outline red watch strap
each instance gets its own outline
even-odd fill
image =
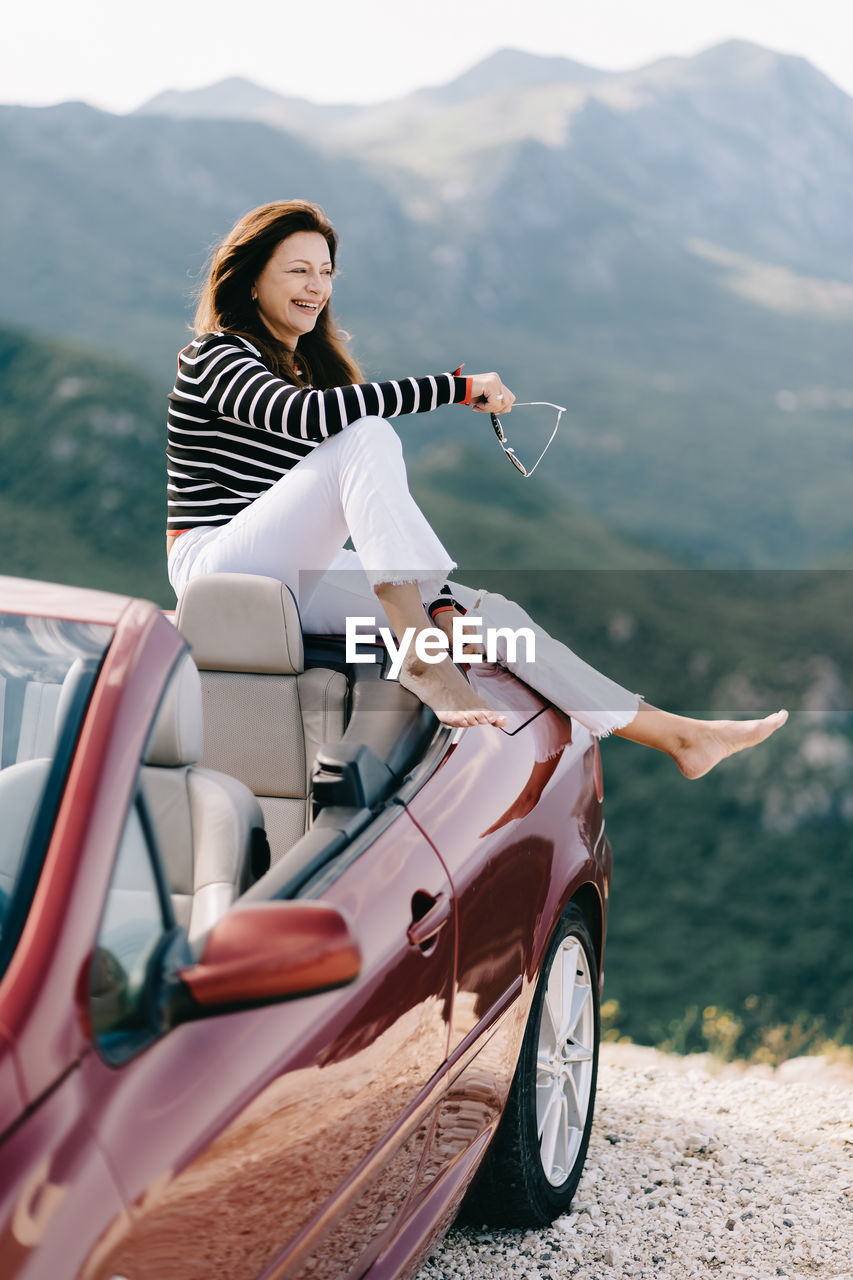
[[[464,399],[458,402],[463,405],[471,405],[472,377],[465,377],[466,389],[466,393]],[[452,376],[457,377],[462,377],[462,371],[465,367],[464,362],[454,371]]]

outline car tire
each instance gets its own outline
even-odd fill
[[[598,969],[593,943],[583,914],[577,906],[569,904],[550,941],[529,1016],[519,1060],[501,1123],[481,1174],[472,1188],[464,1209],[465,1220],[504,1226],[543,1226],[568,1210],[583,1171],[593,1119],[600,1036]]]

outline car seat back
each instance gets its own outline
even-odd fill
[[[250,790],[232,776],[196,765],[203,751],[201,679],[189,654],[180,660],[165,693],[147,744],[141,774],[141,785],[162,858],[177,921],[187,927],[191,942],[207,931],[239,895],[268,868],[269,858],[260,806]]]
[[[201,674],[204,712],[204,765],[231,773],[251,788],[261,803],[274,864],[305,833],[310,820],[310,776],[316,753],[325,742],[341,738],[345,726],[348,684],[343,673],[323,668],[305,669],[301,626],[296,604],[287,586],[275,579],[256,575],[212,574],[194,578],[183,593],[175,614],[175,624],[190,646]]]
[[[49,755],[53,746],[58,704],[62,686],[58,683],[48,683],[37,681],[28,681],[25,691],[17,755],[18,762]]]

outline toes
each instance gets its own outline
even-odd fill
[[[478,723],[499,727],[507,723],[507,717],[503,714],[491,708],[478,709]]]
[[[440,722],[452,727],[468,727],[469,723],[465,712],[449,710],[441,710],[433,708],[434,713]]]
[[[473,727],[479,725],[491,725],[499,728],[507,723],[507,716],[487,708],[468,708],[460,710],[436,710],[435,713],[440,721],[452,727]]]

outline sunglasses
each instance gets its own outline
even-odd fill
[[[530,478],[547,452],[556,435],[565,408],[548,402],[515,402],[513,408],[538,406],[551,408],[557,411],[557,418],[552,432],[542,452],[536,462],[528,470],[517,456],[514,448],[510,446],[498,416],[492,412],[490,416],[493,429],[502,449],[513,465],[524,478]]]

